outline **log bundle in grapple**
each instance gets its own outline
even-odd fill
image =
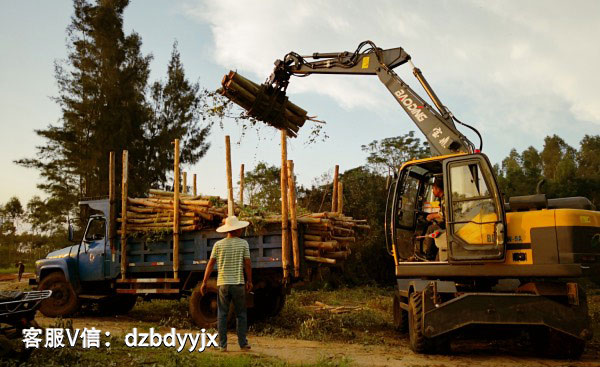
[[[218,90],[220,93],[247,111],[249,115],[274,127],[285,130],[289,137],[296,137],[299,130],[309,118],[306,111],[289,101],[285,95],[267,84],[259,85],[231,70],[222,80],[222,88]]]

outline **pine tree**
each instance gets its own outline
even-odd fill
[[[54,201],[62,204],[47,208],[57,215],[64,215],[76,208],[78,200],[83,197],[106,195],[108,190],[108,162],[110,150],[117,153],[117,180],[121,179],[120,151],[129,150],[129,196],[142,195],[153,185],[164,183],[167,172],[173,169],[172,139],[182,138],[182,163],[194,163],[205,154],[209,146],[205,142],[209,132],[208,123],[201,124],[202,113],[200,107],[201,92],[197,84],[188,83],[178,53],[174,47],[166,84],[154,84],[151,89],[148,84],[149,66],[152,56],[141,54],[141,37],[135,33],[127,35],[123,32],[123,13],[130,0],[74,0],[74,14],[67,29],[69,54],[67,60],[56,62],[55,72],[60,94],[54,99],[63,110],[61,120],[35,132],[46,140],[46,145],[37,147],[36,158],[16,161],[21,165],[38,169],[44,181],[37,186],[48,194]]]
[[[205,155],[210,145],[206,141],[212,124],[205,115],[203,108],[203,100],[207,92],[200,89],[199,83],[190,83],[186,78],[178,49],[175,41],[168,67],[166,84],[158,81],[153,84],[151,90],[151,104],[153,108],[153,118],[147,129],[148,148],[149,147],[146,167],[150,170],[146,173],[156,182],[162,184],[166,183],[166,173],[173,170],[173,149],[168,148],[174,139],[179,138],[181,150],[180,158],[183,163],[195,163]]]

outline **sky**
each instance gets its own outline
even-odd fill
[[[483,136],[483,151],[497,164],[515,147],[519,152],[531,145],[541,150],[545,136],[557,134],[576,148],[585,134],[600,134],[600,46],[600,1],[506,1],[472,0],[436,1],[286,1],[182,0],[178,1],[132,0],[124,14],[125,32],[139,32],[143,42],[142,53],[153,55],[151,80],[164,79],[173,43],[177,40],[187,77],[210,89],[217,89],[224,74],[233,69],[258,83],[264,81],[272,69],[274,61],[292,50],[300,53],[353,51],[362,40],[371,40],[383,48],[403,47],[422,71],[443,102],[459,119],[478,128]],[[0,204],[15,195],[25,203],[34,195],[46,196],[35,187],[42,180],[37,171],[14,165],[13,160],[35,156],[36,147],[45,144],[33,131],[60,122],[61,110],[52,99],[59,93],[54,77],[54,62],[67,56],[66,31],[72,12],[72,1],[1,0],[0,8]],[[308,130],[301,130],[301,137],[288,141],[288,157],[294,160],[299,183],[308,185],[339,163],[342,172],[365,163],[366,154],[360,147],[374,140],[404,134],[417,128],[375,76],[347,76],[313,75],[306,78],[293,78],[287,93],[292,101],[327,123],[323,131],[330,137],[324,142],[307,144]],[[279,132],[268,127],[242,135],[242,126],[226,120],[222,128],[214,125],[210,138],[211,149],[196,165],[183,167],[184,171],[197,174],[200,193],[226,196],[224,135],[231,134],[233,171],[237,173],[242,162],[249,171],[260,161],[280,165]],[[420,89],[408,66],[396,68],[397,73],[420,93]],[[479,140],[471,132],[462,130],[477,145]]]

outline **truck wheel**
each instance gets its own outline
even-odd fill
[[[13,354],[15,352],[13,344],[9,338],[3,335],[0,335],[0,358],[3,360],[8,360]]]
[[[408,330],[408,312],[402,309],[400,305],[402,301],[402,297],[396,293],[393,298],[393,315],[394,325],[395,329],[401,333],[406,333]]]
[[[192,318],[198,327],[209,328],[214,328],[217,326],[218,304],[217,299],[218,295],[216,289],[212,287],[207,287],[206,293],[203,296],[200,292],[200,284],[193,291],[189,301],[189,311]]]
[[[253,321],[254,320],[261,320],[267,318],[274,317],[278,315],[284,307],[286,296],[281,287],[277,287],[273,288],[264,288],[255,291],[254,300],[254,307],[250,308]]]
[[[104,301],[99,304],[100,310],[101,313],[107,315],[124,315],[128,313],[135,307],[137,300],[137,296],[127,295],[120,294],[112,297]]]
[[[265,309],[267,317],[274,317],[278,315],[282,310],[285,304],[286,296],[282,288],[281,287],[271,288],[267,295],[268,296]]]
[[[5,331],[0,332],[0,360],[10,361],[15,362],[19,361],[23,362],[27,360],[33,351],[33,348],[25,348],[22,335],[22,330],[32,327],[39,329],[42,328],[33,320],[28,320],[24,326],[20,326],[11,332],[6,333]]]
[[[40,281],[39,290],[52,290],[52,296],[42,301],[40,306],[40,310],[45,316],[50,317],[68,316],[76,312],[79,308],[79,300],[72,286],[61,272],[54,272],[49,274]]]

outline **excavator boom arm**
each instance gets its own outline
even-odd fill
[[[286,55],[284,59],[275,61],[275,68],[268,81],[272,85],[278,90],[286,91],[291,75],[330,74],[361,75],[377,75],[382,82],[425,136],[428,141],[433,155],[443,155],[461,152],[468,153],[473,153],[473,144],[462,134],[457,129],[450,113],[441,103],[419,70],[413,66],[413,72],[438,109],[437,111],[427,103],[391,69],[410,61],[410,56],[401,48],[382,50],[369,41],[362,42],[355,52],[327,53],[317,53],[307,56],[302,56],[293,52]],[[362,52],[364,46],[371,46]]]

